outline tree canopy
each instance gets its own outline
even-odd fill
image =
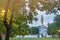
[[[27,4],[30,10],[29,11],[33,11],[34,13],[36,8],[37,9],[41,11],[45,11],[44,10],[52,12],[56,11],[55,7],[56,8],[59,10],[60,10],[60,3],[59,5],[60,1],[60,0],[27,0],[29,1],[25,0],[17,0],[16,2],[15,9],[16,12],[21,9],[25,11],[24,13],[28,11],[26,9],[25,8]],[[0,10],[5,9],[6,5],[8,1],[9,0],[0,0]],[[13,1],[15,1],[15,0],[10,0],[9,9],[13,9],[11,8],[13,4]],[[53,11],[53,9],[54,9],[54,10]]]
[[[56,34],[60,33],[60,32],[57,31],[60,30],[60,14],[56,15],[54,18],[54,22],[52,23],[48,23],[48,33],[51,34]]]

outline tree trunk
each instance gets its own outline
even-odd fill
[[[8,27],[6,30],[6,35],[5,40],[9,40],[10,33],[10,29]]]
[[[2,40],[2,35],[0,33],[0,40]]]

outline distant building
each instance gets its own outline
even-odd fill
[[[42,37],[47,35],[48,34],[47,31],[47,27],[45,26],[41,27],[43,26],[39,27],[39,33]]]
[[[48,34],[47,31],[47,27],[43,25],[45,24],[43,22],[44,18],[43,20],[43,15],[41,15],[41,26],[39,28],[39,35],[41,35],[43,37],[47,35]]]

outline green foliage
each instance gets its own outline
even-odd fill
[[[59,14],[55,16],[54,21],[55,22],[58,24],[60,24],[60,14]]]
[[[23,22],[21,23],[20,23],[17,29],[17,34],[20,35],[25,35],[29,34],[28,28],[30,27],[25,23]]]
[[[54,19],[54,21],[56,24],[58,28],[59,31],[60,29],[60,14],[57,14]],[[59,33],[59,32],[58,31],[58,33]]]
[[[58,34],[59,32],[58,31],[60,28],[60,14],[58,14],[54,17],[54,22],[49,24],[48,25],[48,33],[51,34]]]
[[[39,34],[39,27],[32,27],[30,28],[31,34],[36,35],[34,34]]]
[[[52,23],[48,25],[48,34],[57,34],[58,32],[58,27],[56,23]]]
[[[5,28],[2,22],[0,22],[0,33],[5,34],[6,29]]]
[[[46,11],[49,13],[48,14],[52,13],[56,13],[56,11],[59,10],[60,10],[60,3],[59,5],[60,1],[60,0],[54,1],[56,0],[43,0],[45,1],[41,0],[29,0],[28,5],[30,9],[30,13],[33,12],[34,13],[38,13],[34,10],[37,9],[41,11],[47,10]],[[27,12],[26,8],[25,10],[26,4],[25,0],[17,0],[17,2],[15,6],[15,9],[14,10],[16,13],[20,10],[22,10],[22,13],[27,13]],[[5,9],[6,5],[8,0],[0,0],[0,10]],[[13,4],[13,1],[10,1],[9,8],[9,9],[13,9],[11,8]],[[57,10],[56,9],[54,8],[57,8]],[[50,12],[48,12],[48,11],[49,11]],[[16,0],[15,0],[15,1],[16,1]]]

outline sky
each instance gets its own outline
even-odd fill
[[[44,14],[47,12],[43,11],[43,12],[37,10],[38,14],[36,17],[39,19],[37,22],[33,21],[33,24],[29,24],[31,28],[33,25],[33,27],[40,26],[41,26],[41,15],[43,15],[44,19],[43,23],[44,21],[44,26],[47,26],[48,22],[51,23],[53,22],[54,18],[55,15],[53,14],[48,15]]]

